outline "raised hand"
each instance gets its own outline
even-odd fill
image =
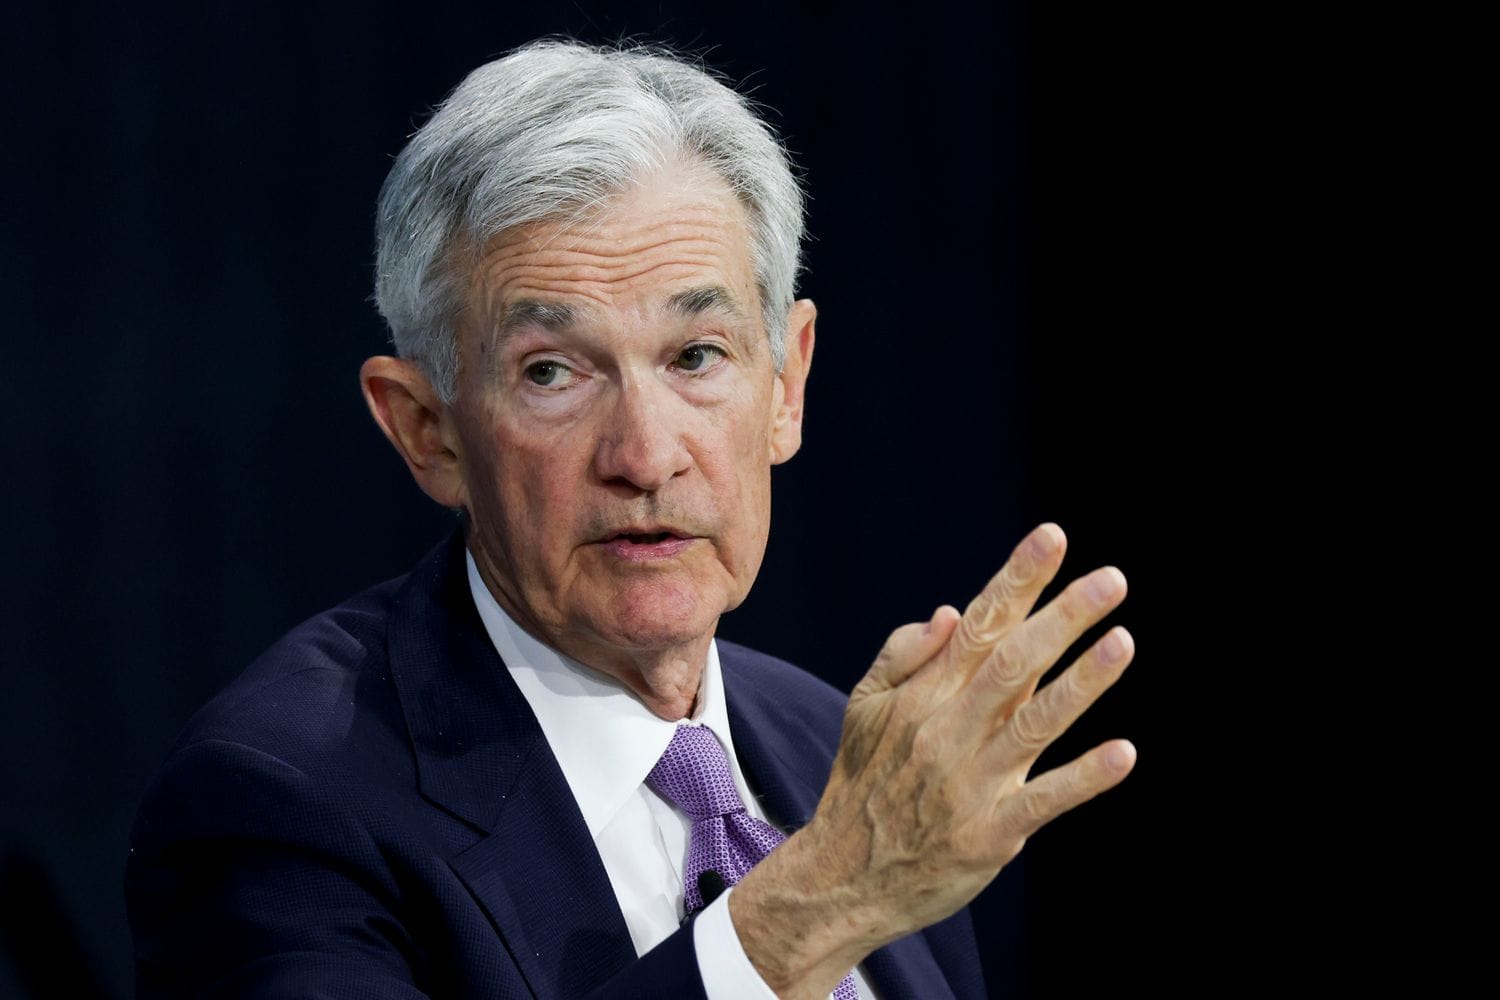
[[[1125,577],[1114,567],[1099,568],[1074,582],[1034,614],[1033,608],[1061,565],[1067,541],[1059,527],[1047,523],[1032,531],[962,615],[945,605],[926,623],[906,625],[894,631],[850,699],[834,769],[813,820],[747,876],[731,899],[731,912],[745,952],[780,996],[823,996],[864,956],[879,946],[950,915],[974,897],[1046,822],[1118,783],[1132,768],[1136,752],[1128,741],[1113,740],[1052,771],[1029,778],[1037,757],[1121,675],[1133,656],[1133,639],[1121,626],[1111,630],[1038,693],[1037,682],[1074,642],[1124,600]]]

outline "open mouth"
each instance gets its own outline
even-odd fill
[[[664,531],[653,533],[621,533],[612,537],[610,541],[622,540],[634,544],[647,545],[654,544],[681,537],[673,533]]]
[[[685,552],[695,541],[693,536],[679,533],[671,529],[651,532],[631,531],[618,532],[602,540],[602,547],[607,551],[613,553],[615,557],[632,562],[652,562],[660,560],[670,560]]]

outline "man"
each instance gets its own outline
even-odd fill
[[[142,995],[353,996],[982,996],[975,944],[963,908],[1045,821],[1122,779],[1135,755],[1121,740],[1028,782],[1035,756],[1124,671],[1133,647],[1117,627],[1040,693],[1038,677],[1125,595],[1118,570],[1097,570],[1030,613],[1063,558],[1064,538],[1054,525],[1035,530],[963,615],[948,606],[894,633],[849,701],[786,663],[712,638],[720,615],[744,600],[762,559],[769,523],[770,467],[797,452],[816,321],[812,302],[792,300],[802,220],[801,198],[780,145],[730,89],[670,57],[543,42],[475,71],[402,151],[380,196],[377,297],[401,356],[370,358],[360,376],[372,414],[428,496],[460,512],[463,530],[412,571],[303,624],[192,721],[141,806],[127,879]]]

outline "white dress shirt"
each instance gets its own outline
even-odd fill
[[[646,785],[645,778],[665,751],[679,723],[655,716],[626,686],[551,649],[521,629],[499,606],[480,576],[472,556],[466,553],[470,590],[489,637],[533,711],[579,807],[611,883],[638,955],[642,955],[679,929],[683,915],[683,867],[688,851],[692,821]],[[732,886],[698,916],[692,933],[700,972],[709,1000],[776,1000],[744,953],[727,908]],[[763,807],[751,793],[737,759],[730,730],[716,644],[711,642],[692,719],[682,721],[708,727],[723,747],[737,791],[749,814],[766,821]],[[858,969],[854,979],[863,999],[876,997]]]

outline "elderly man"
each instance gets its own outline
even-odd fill
[[[781,146],[734,91],[672,57],[551,42],[530,46],[473,72],[401,153],[379,198],[377,298],[401,356],[370,358],[360,376],[371,412],[426,494],[460,513],[463,529],[406,576],[358,596],[292,631],[191,722],[146,797],[133,839],[127,886],[143,996],[921,996],[983,996],[975,942],[963,909],[1043,822],[1121,780],[1135,753],[1121,740],[1029,781],[1031,762],[1127,666],[1132,641],[1117,627],[1039,693],[1037,679],[1125,594],[1118,570],[1094,571],[1032,613],[1064,555],[1056,526],[1035,529],[970,607],[897,629],[849,700],[791,665],[713,638],[720,615],[744,600],[761,563],[769,526],[770,468],[798,451],[816,310],[792,295],[803,222],[800,194]]]

